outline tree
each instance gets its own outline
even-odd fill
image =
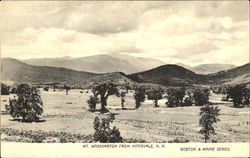
[[[64,87],[64,88],[66,91],[66,95],[68,95],[68,91],[70,90],[70,87],[65,84]]]
[[[240,107],[241,103],[242,105],[244,100],[244,104],[249,104],[249,89],[247,89],[245,85],[235,85],[237,86],[232,86],[227,88],[227,97],[232,99],[233,102],[235,107]]]
[[[197,106],[201,106],[206,104],[209,103],[209,90],[207,89],[202,89],[204,90],[200,89],[196,89],[193,93],[194,104]]]
[[[215,107],[207,105],[207,106],[201,108],[200,111],[200,115],[201,117],[199,121],[199,125],[203,127],[202,128],[199,132],[202,134],[204,134],[205,143],[207,143],[207,141],[210,137],[211,134],[216,134],[213,125],[215,123],[217,123],[217,121],[221,121],[218,118],[220,110],[218,107]]]
[[[122,109],[124,109],[124,105],[125,101],[126,92],[122,91],[120,94],[121,99],[121,103]]]
[[[183,104],[181,105],[186,106],[192,106],[193,102],[193,100],[190,92],[186,92],[186,96],[184,97]]]
[[[115,118],[114,115],[109,115],[107,118],[103,118],[101,119],[97,117],[95,119],[93,124],[94,124],[95,133],[94,134],[94,140],[95,142],[108,143],[113,143],[122,142],[123,140],[123,139],[120,134],[120,132],[118,128],[114,127],[111,130],[110,126],[110,122],[111,124]]]
[[[242,101],[243,105],[250,105],[250,89],[245,87],[243,90],[243,100]]]
[[[180,88],[178,89],[170,89],[168,92],[167,98],[168,102],[167,100],[166,104],[168,107],[173,107],[182,106],[183,102],[183,99],[185,95],[185,90],[184,88]]]
[[[1,84],[1,95],[9,95],[10,91],[9,93],[10,90],[10,87],[2,83]]]
[[[88,100],[87,101],[87,102],[89,106],[89,111],[93,111],[91,112],[95,111],[96,107],[96,104],[100,102],[99,101],[98,97],[94,96],[90,96]]]
[[[147,96],[148,100],[153,100],[153,102],[155,106],[155,107],[159,107],[158,103],[158,99],[159,100],[163,98],[164,91],[163,90],[159,88],[160,89],[154,89],[147,91]]]
[[[146,97],[145,96],[145,90],[142,88],[140,87],[136,89],[134,94],[135,104],[136,104],[135,108],[138,109],[141,105],[142,102],[144,102]]]
[[[92,91],[96,97],[97,96],[100,95],[101,107],[101,112],[106,112],[109,110],[107,109],[106,108],[107,104],[107,100],[109,96],[116,94],[118,94],[119,93],[116,85],[112,83],[104,83],[94,87]]]
[[[43,104],[40,96],[38,93],[37,89],[33,88],[26,84],[22,84],[17,87],[17,99],[10,99],[9,104],[10,105],[7,105],[6,109],[10,114],[13,118],[17,118],[21,117],[23,122],[29,122],[38,121],[39,119],[39,117],[37,117],[43,113]]]

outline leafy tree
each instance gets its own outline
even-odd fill
[[[142,88],[140,87],[136,89],[134,94],[135,104],[136,104],[135,108],[138,109],[141,105],[142,102],[144,102],[146,97],[145,96],[145,90]]]
[[[181,89],[172,89],[168,91],[167,99],[168,101],[167,100],[166,104],[168,107],[173,107],[182,106],[183,102],[183,99],[185,95],[185,89],[183,88],[179,88]]]
[[[91,112],[95,111],[96,107],[96,104],[100,102],[99,101],[98,97],[94,96],[90,96],[88,100],[87,101],[87,102],[89,106],[89,111],[93,111]]]
[[[244,88],[243,91],[243,100],[242,101],[243,105],[250,105],[250,89],[248,88]]]
[[[190,92],[187,92],[186,96],[184,98],[183,102],[183,106],[192,106],[193,102],[193,100]]]
[[[204,90],[200,89],[196,89],[193,93],[194,104],[197,106],[201,106],[206,104],[209,103],[209,90],[207,89],[202,89]]]
[[[1,95],[9,95],[10,91],[10,87],[2,83],[1,84]]]
[[[66,95],[68,95],[68,91],[70,90],[70,87],[65,84],[64,87],[64,88],[66,91]]]
[[[158,99],[159,100],[163,98],[164,91],[161,89],[153,89],[148,91],[147,92],[147,96],[148,100],[153,100],[153,102],[155,106],[155,107],[159,107],[158,103]]]
[[[232,99],[233,102],[235,107],[240,107],[240,105],[244,104],[246,104],[244,105],[249,104],[249,98],[250,96],[249,89],[247,89],[245,85],[235,85],[237,86],[232,86],[227,88],[227,97]]]
[[[101,108],[101,112],[106,112],[109,110],[104,106],[107,106],[107,100],[109,96],[114,95],[119,93],[117,87],[118,86],[112,83],[104,83],[94,87],[92,91],[93,92],[95,96],[99,96],[100,94]]]
[[[43,113],[43,104],[40,96],[38,93],[37,89],[33,88],[26,84],[22,84],[17,87],[17,99],[10,99],[9,104],[10,105],[7,105],[6,109],[10,114],[13,118],[17,118],[21,117],[23,122],[29,122],[38,121],[39,119],[39,117],[37,117]]]
[[[219,115],[220,109],[217,107],[215,107],[207,105],[207,106],[201,108],[200,111],[200,115],[201,117],[199,121],[199,125],[203,127],[202,128],[199,132],[204,135],[205,143],[207,143],[207,141],[210,137],[211,134],[216,134],[213,125],[215,122],[216,124],[218,120],[219,121],[218,117],[220,114]]]
[[[121,99],[121,103],[122,109],[124,109],[124,105],[125,101],[126,92],[122,91],[120,94]]]
[[[94,121],[94,127],[95,131],[94,136],[94,140],[95,142],[108,143],[113,143],[122,142],[123,140],[123,138],[121,137],[119,129],[115,127],[111,128],[110,127],[110,123],[112,123],[115,118],[114,115],[111,115],[107,117],[109,118],[105,118],[99,119],[101,118],[96,117]]]

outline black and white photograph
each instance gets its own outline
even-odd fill
[[[250,143],[250,73],[249,50],[249,1],[245,0],[238,1],[4,1],[0,2],[1,18],[0,26],[1,38],[1,146],[8,143],[45,144],[70,144],[75,143],[100,144],[156,144],[184,144],[199,143],[204,144],[215,143]]]

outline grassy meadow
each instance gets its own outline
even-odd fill
[[[91,91],[83,90],[70,90],[68,95],[66,95],[65,91],[55,91],[50,90],[46,91],[41,90],[41,97],[43,101],[44,111],[40,122],[26,123],[13,120],[13,118],[5,113],[5,104],[8,104],[9,98],[13,98],[13,95],[1,95],[1,141],[33,142],[37,135],[46,135],[54,140],[49,142],[63,142],[63,140],[58,140],[61,134],[75,140],[71,142],[91,142],[89,138],[94,132],[93,125],[94,118],[97,116],[101,117],[107,114],[101,114],[97,112],[92,113],[88,111],[88,105],[86,101],[92,93]],[[154,108],[153,102],[150,100],[146,100],[139,109],[135,110],[135,105],[132,90],[125,96],[125,110],[121,110],[121,101],[119,97],[111,96],[108,99],[108,109],[115,114],[115,121],[110,125],[119,128],[122,137],[128,141],[135,140],[130,142],[168,142],[175,139],[186,140],[190,142],[204,142],[203,135],[199,134],[199,117],[200,108],[199,106],[168,108],[165,106],[166,99],[159,100],[160,108]],[[223,95],[212,94],[209,100],[214,106],[219,106],[221,115],[219,117],[220,121],[215,126],[215,131],[217,134],[211,137],[210,141],[213,140],[220,143],[225,142],[249,142],[250,128],[249,115],[250,117],[249,107],[239,108],[234,108],[233,103],[220,101]],[[100,108],[99,103],[97,108]],[[43,140],[38,142],[44,142]]]

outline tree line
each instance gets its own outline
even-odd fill
[[[166,103],[165,103],[167,107],[189,106],[195,105],[197,106],[201,106],[209,103],[209,90],[207,89],[196,89],[192,91],[190,91],[185,88],[180,88],[170,89],[166,92],[161,88],[157,88],[145,89],[141,87],[139,87],[134,90],[133,98],[134,96],[135,104],[135,109],[138,109],[146,99],[147,98],[148,100],[152,100],[153,102],[154,107],[159,107],[158,101],[161,99],[166,98]],[[87,101],[90,111],[96,111],[96,106],[99,102],[101,104],[101,108],[100,111],[102,112],[106,112],[109,110],[105,107],[107,106],[107,101],[109,96],[114,95],[118,97],[121,97],[121,103],[122,109],[124,109],[125,97],[128,92],[126,91],[119,91],[118,86],[112,83],[104,83],[93,87],[92,90],[93,95],[91,95]]]

